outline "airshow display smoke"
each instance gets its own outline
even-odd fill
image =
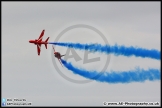
[[[121,55],[126,56],[130,57],[128,56],[133,56],[145,58],[150,58],[160,60],[161,58],[160,53],[161,52],[155,49],[148,49],[137,47],[132,47],[134,46],[127,47],[123,45],[117,45],[117,44],[112,46],[108,45],[94,44],[87,44],[75,43],[71,43],[55,42],[51,42],[48,44],[55,44],[53,45],[63,46],[65,47],[77,49],[90,51],[93,52],[99,52],[108,54],[112,53],[116,55],[116,56]]]
[[[152,81],[161,79],[160,74],[160,69],[156,69],[152,68],[147,69],[147,70],[139,68],[135,68],[134,70],[120,71],[101,72],[97,72],[96,70],[88,70],[78,67],[76,67],[72,64],[71,63],[61,59],[61,61],[66,68],[71,71],[75,74],[77,74],[88,79],[95,80],[100,82],[117,83],[124,83],[139,82],[143,82],[147,80]],[[148,49],[139,47],[129,46],[129,47],[122,45],[117,45],[117,44],[112,46],[108,45],[94,44],[90,44],[72,43],[56,42],[52,42],[49,44],[52,44],[69,48],[79,49],[80,50],[86,50],[92,52],[98,52],[107,54],[111,54],[111,53],[117,56],[121,55],[129,57],[132,56],[145,58],[149,58],[159,60],[161,59],[160,53],[161,52],[155,49]]]
[[[103,72],[91,71],[84,69],[78,68],[74,66],[69,62],[65,62],[67,61],[61,59],[61,60],[63,64],[67,69],[71,71],[75,74],[77,74],[86,78],[94,80],[101,82],[116,83],[122,83],[139,82],[143,82],[147,80],[152,81],[156,80],[160,80],[160,71],[159,69],[155,69],[151,68],[147,70],[142,69],[138,68],[137,68],[134,70],[133,70],[118,72],[113,71],[109,72]]]

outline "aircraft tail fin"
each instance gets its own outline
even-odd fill
[[[66,55],[61,55],[61,57],[67,55],[65,54]]]
[[[48,42],[49,37],[44,41],[47,42]]]
[[[44,41],[47,42],[48,42],[49,37]],[[45,44],[45,48],[47,49],[47,44]]]

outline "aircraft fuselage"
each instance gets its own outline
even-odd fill
[[[30,40],[29,43],[40,44],[48,44],[48,42],[45,42],[41,41],[41,42],[33,40]]]

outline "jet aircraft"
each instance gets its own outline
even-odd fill
[[[41,45],[44,44],[46,49],[47,49],[47,46],[49,37],[44,41],[42,41],[44,34],[45,30],[42,30],[42,31],[38,39],[33,40],[29,40],[29,43],[33,43],[33,44],[37,45],[37,51],[38,55],[40,55],[41,49]]]
[[[52,45],[54,52],[55,57],[59,60],[60,64],[63,66],[60,60],[62,56],[66,56],[65,55],[61,55],[60,53],[55,51],[54,46]]]

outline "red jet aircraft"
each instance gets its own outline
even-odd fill
[[[36,45],[37,45],[37,51],[39,56],[40,54],[41,48],[41,44],[44,44],[47,50],[47,46],[48,42],[47,42],[49,38],[49,37],[44,41],[42,41],[42,40],[45,30],[42,30],[42,31],[38,39],[28,41],[30,42],[28,43],[32,43]]]
[[[55,52],[55,50],[53,46],[52,45],[53,48],[55,57],[58,58],[59,61],[62,66],[63,66],[60,60],[62,56],[66,56],[65,55],[61,55],[59,52]]]

